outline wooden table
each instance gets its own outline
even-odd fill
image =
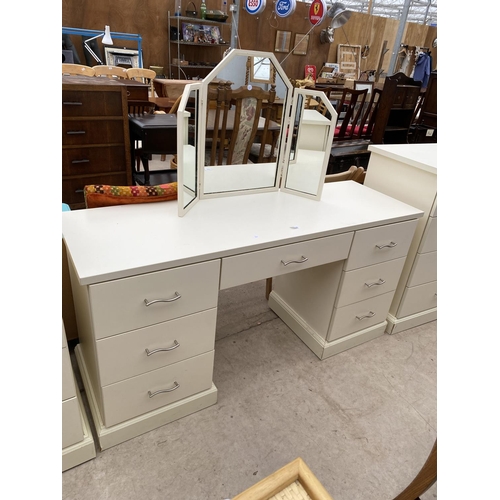
[[[156,109],[159,111],[163,111],[166,113],[168,113],[177,99],[178,98],[162,97],[151,97],[150,96],[149,101],[155,104]]]

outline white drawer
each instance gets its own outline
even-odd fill
[[[437,280],[437,252],[428,252],[430,253],[418,254],[417,253],[408,282],[408,286],[411,287]]]
[[[200,355],[121,382],[110,385],[103,388],[103,402],[104,406],[103,417],[105,426],[109,427],[137,416],[167,405],[210,388],[212,384],[212,379],[214,355],[214,350]],[[152,395],[161,390],[172,390],[168,392],[164,392]],[[151,398],[148,392],[152,394]]]
[[[216,307],[218,298],[218,288],[220,264],[220,260],[206,262],[142,275],[89,286],[89,294],[93,320],[93,326],[96,340],[105,337],[158,323],[204,310]],[[147,306],[145,301],[168,300],[173,300],[168,302],[157,302]]]
[[[353,236],[353,232],[301,242],[243,254],[222,259],[221,280],[220,288],[223,289],[258,280],[309,268],[327,263],[345,259],[348,255]]]
[[[76,391],[74,377],[70,359],[69,355],[68,348],[63,348],[62,351],[62,399],[63,401],[76,396]]]
[[[421,241],[420,247],[418,251],[422,253],[432,252],[437,250],[437,218],[433,217],[430,217],[427,222]]]
[[[130,332],[110,337],[97,341],[97,354],[99,366],[101,387],[169,365],[214,349],[217,310],[216,308]],[[150,352],[148,356],[146,349]]]
[[[387,314],[394,294],[391,290],[391,292],[381,295],[334,310],[333,319],[327,340],[330,341],[337,339],[380,323],[386,320]]]
[[[67,400],[62,403],[62,449],[82,441],[84,436],[83,433],[82,418],[80,412],[80,408],[77,397]]]
[[[343,273],[337,307],[342,307],[352,303],[360,301],[395,290],[399,281],[400,276],[406,259],[404,257],[397,259],[371,266],[361,268]]]
[[[345,270],[350,270],[406,256],[412,240],[418,221],[417,219],[414,220],[381,226],[374,228],[357,231],[355,233],[351,251],[345,266]]]
[[[399,318],[400,318],[438,307],[437,306],[437,281],[405,289],[397,316]]]

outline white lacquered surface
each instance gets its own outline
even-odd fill
[[[433,143],[434,144],[405,144],[383,145],[370,145],[367,149],[382,156],[411,165],[431,173],[437,174],[437,144]]]
[[[305,240],[421,217],[422,211],[355,182],[325,183],[321,201],[312,200],[281,192],[275,192],[200,200],[185,217],[177,217],[177,203],[169,202],[131,205],[62,212],[62,231],[81,284],[90,284],[174,267]]]

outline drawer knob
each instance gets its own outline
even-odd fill
[[[181,345],[176,341],[178,340],[174,340],[174,345],[170,347],[166,348],[158,348],[151,351],[150,350],[146,348],[145,351],[147,355],[148,356],[149,356],[158,352],[166,351],[170,351],[175,349],[179,347]]]
[[[365,286],[368,286],[366,287],[371,288],[373,286],[377,286],[382,285],[386,283],[386,281],[381,278],[377,281],[372,283],[365,283]]]
[[[166,393],[171,392],[179,388],[180,386],[181,385],[174,381],[174,387],[167,389],[159,390],[155,392],[148,391],[148,395],[150,399],[151,398],[161,393]]]
[[[181,295],[177,292],[175,292],[174,297],[169,299],[157,299],[149,301],[147,300],[149,299],[144,299],[144,302],[146,306],[149,306],[156,303],[171,302],[175,301],[181,298]]]
[[[376,248],[380,249],[387,248],[392,248],[398,245],[397,244],[397,243],[392,241],[388,244],[380,245],[376,245]]]
[[[63,105],[75,105],[79,106],[82,105],[82,102],[74,101],[63,101]]]
[[[356,316],[356,319],[361,320],[368,318],[373,318],[371,317],[375,316],[375,312],[370,311],[368,314],[361,316]]]
[[[77,164],[88,163],[91,161],[88,159],[82,159],[78,160],[72,160],[71,163],[73,164]]]
[[[83,130],[76,130],[74,131],[67,131],[67,135],[83,135],[87,132]]]
[[[304,256],[302,256],[300,260],[291,260],[284,262],[282,259],[281,262],[284,266],[286,266],[291,263],[303,263],[309,260],[308,259],[308,258]]]

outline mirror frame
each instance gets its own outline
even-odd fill
[[[248,81],[255,83],[265,83],[270,84],[275,83],[276,75],[276,71],[274,67],[270,63],[270,75],[268,79],[263,79],[255,77],[255,68],[256,62],[254,61],[258,58],[262,60],[268,58],[257,56],[249,56],[248,61],[249,61],[250,69]]]

